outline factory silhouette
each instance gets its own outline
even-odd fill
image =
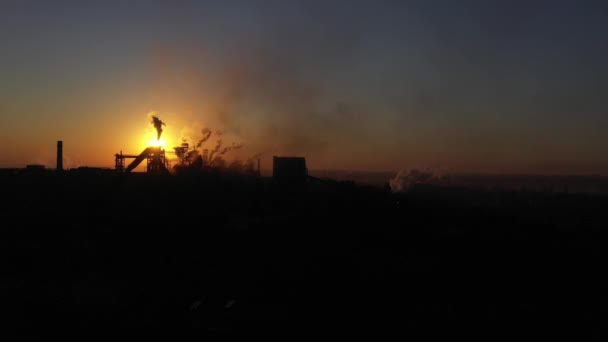
[[[181,145],[173,148],[177,163],[172,167],[165,149],[161,146],[148,146],[140,154],[125,154],[121,151],[114,155],[115,159],[113,173],[119,174],[128,174],[132,172],[145,161],[145,173],[152,175],[168,175],[172,168],[174,173],[211,171],[220,168],[226,172],[236,172],[261,177],[260,165],[261,155],[257,154],[250,158],[244,163],[238,163],[236,167],[229,168],[221,156],[233,150],[241,148],[243,144],[233,144],[222,148],[222,140],[218,140],[214,148],[210,150],[206,148],[199,153],[198,149],[211,137],[213,132],[206,128],[202,130],[203,136],[196,144],[195,148],[190,146],[189,142],[182,142]],[[308,179],[318,179],[309,176],[305,157],[285,157],[273,156],[272,178],[283,185],[294,184],[301,184]],[[57,144],[56,155],[56,171],[64,171],[63,162],[63,141],[59,140]],[[156,116],[152,116],[152,123],[157,132],[157,140],[160,140],[165,123]],[[46,169],[44,165],[36,164],[28,164],[25,170],[30,171],[44,172]],[[103,168],[77,167],[75,171],[92,170],[108,173],[108,169]],[[221,131],[215,134],[221,135]]]
[[[136,154],[116,153],[114,170],[82,167],[65,170],[63,163],[64,141],[58,141],[55,171],[34,163],[21,170],[3,170],[0,175],[7,204],[3,206],[3,310],[10,326],[33,329],[44,327],[167,327],[197,329],[201,332],[358,331],[422,332],[430,334],[480,333],[481,328],[518,335],[531,330],[542,333],[557,326],[574,329],[578,336],[595,336],[603,314],[600,248],[604,241],[608,199],[605,195],[588,193],[475,188],[426,183],[411,184],[405,192],[392,192],[389,185],[374,186],[310,175],[304,156],[273,156],[272,177],[261,176],[259,154],[231,169],[217,157],[241,146],[202,148],[213,133],[205,129],[201,141],[174,147],[175,161],[171,167],[164,148],[151,146]],[[153,123],[160,139],[164,123],[156,117]],[[146,162],[145,173],[132,172]]]

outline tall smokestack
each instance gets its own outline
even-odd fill
[[[57,141],[57,155],[56,168],[58,171],[62,171],[63,169],[63,145],[62,141]]]

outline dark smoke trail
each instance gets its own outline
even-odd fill
[[[212,133],[212,132],[210,129],[206,128],[202,130],[203,137],[200,139],[196,145],[196,148],[200,148],[204,142],[206,142],[210,137]]]
[[[230,151],[241,148],[244,145],[240,144],[237,144],[233,143],[232,146],[228,147],[225,147],[220,153],[219,151],[219,155],[222,155]]]
[[[216,153],[220,152],[221,144],[222,144],[222,140],[220,139],[218,139],[215,147],[210,153],[209,158],[209,162],[212,162],[214,157]]]
[[[159,140],[163,131],[162,126],[166,124],[165,123],[161,121],[158,117],[154,116],[152,116],[152,123],[157,131],[157,140]]]

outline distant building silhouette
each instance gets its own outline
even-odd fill
[[[305,158],[303,157],[281,157],[273,156],[273,179],[283,182],[304,182],[307,178],[308,175]]]

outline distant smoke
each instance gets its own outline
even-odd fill
[[[244,162],[241,160],[237,159],[233,161],[228,165],[226,169],[228,172],[235,173],[246,174],[259,175],[256,165],[255,161],[262,155],[259,153],[249,158]],[[216,158],[221,158],[220,156]]]
[[[181,47],[171,44],[155,46],[148,56],[158,69],[154,71],[160,80],[155,91],[160,97],[171,96],[188,105],[184,110],[194,120],[199,120],[214,130],[209,139],[198,148],[208,148],[210,153],[218,137],[213,127],[223,128],[225,134],[224,143],[235,140],[247,142],[247,149],[262,152],[266,155],[303,155],[315,160],[313,164],[340,167],[353,161],[350,151],[360,151],[363,156],[378,149],[368,146],[376,131],[377,115],[371,115],[371,110],[379,110],[374,102],[368,101],[369,96],[359,96],[359,85],[372,81],[358,66],[367,57],[367,31],[362,27],[349,27],[353,19],[351,12],[335,8],[315,19],[315,25],[304,27],[294,18],[279,17],[259,23],[248,37],[223,49],[206,49],[194,63],[181,59],[182,52],[199,51],[197,47]],[[196,148],[202,126],[190,132],[189,142]],[[240,149],[233,154],[247,158]],[[363,15],[356,20],[364,23],[367,17]],[[317,47],[314,54],[310,54],[310,46]],[[364,165],[369,161],[356,158]],[[325,70],[321,74],[309,70]],[[335,87],[335,83],[347,86]],[[359,80],[351,85],[353,79]],[[330,26],[336,29],[327,30]]]
[[[157,140],[159,140],[163,131],[162,126],[166,124],[165,123],[161,121],[158,117],[154,116],[152,116],[152,123],[154,126],[157,132]]]
[[[428,170],[422,170],[414,168],[412,169],[403,169],[393,178],[388,181],[392,192],[406,192],[412,188],[415,184],[436,184],[446,179],[445,175],[438,171]]]
[[[201,129],[202,136],[195,144],[191,145],[187,142],[191,137],[182,137],[182,145],[174,148],[176,154],[179,160],[178,168],[186,166],[191,166],[197,168],[210,168],[226,170],[229,163],[222,157],[228,152],[242,148],[244,145],[240,143],[231,143],[228,147],[223,147],[223,131],[219,130],[213,131],[209,128]],[[230,167],[230,171],[245,171],[250,172],[252,169],[253,161],[247,161],[247,163],[238,160],[234,160]],[[208,148],[209,141],[212,135],[216,138],[216,142],[213,148]],[[192,150],[188,147],[192,146]]]

